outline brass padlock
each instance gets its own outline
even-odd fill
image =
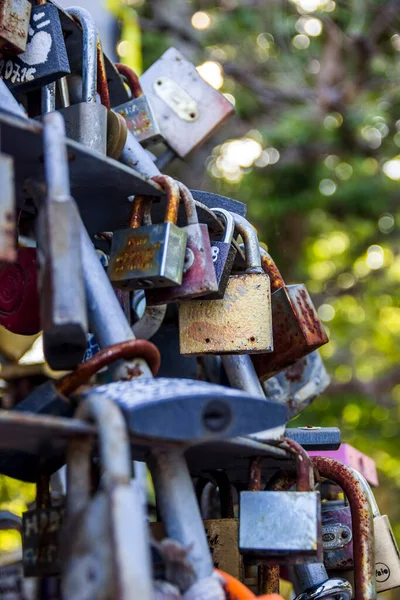
[[[269,275],[271,282],[272,300],[272,315],[274,346],[273,352],[260,355],[252,358],[258,376],[262,382],[325,344],[329,341],[305,285],[299,284],[286,286],[282,277],[272,258],[265,250],[261,249],[261,261],[264,271]]]
[[[237,214],[233,214],[236,228],[243,237],[246,253],[246,271],[229,277],[228,283],[224,298],[217,300],[202,300],[182,302],[179,307],[180,349],[182,355],[217,354],[242,354],[268,352],[273,350],[270,284],[268,275],[262,270],[258,241],[256,231],[248,221]]]
[[[130,223],[131,228],[114,232],[108,269],[108,275],[114,286],[124,289],[139,289],[157,286],[169,286],[180,285],[182,281],[187,234],[183,229],[176,226],[180,199],[179,189],[177,183],[169,177],[159,176],[153,179],[162,185],[167,194],[167,207],[164,223],[141,226],[146,200],[142,197],[135,197]]]

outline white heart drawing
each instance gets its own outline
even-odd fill
[[[42,64],[46,62],[52,45],[52,36],[47,32],[41,31],[36,33],[27,45],[25,52],[19,55],[21,61],[30,66]]]

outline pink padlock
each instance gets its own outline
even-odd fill
[[[335,459],[357,470],[363,475],[370,485],[377,487],[379,484],[377,471],[375,461],[371,458],[356,449],[347,443],[342,443],[338,450],[330,451],[311,451],[307,453],[311,456],[321,456]]]

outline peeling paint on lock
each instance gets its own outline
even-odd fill
[[[270,306],[271,299],[269,277],[258,273],[245,273],[230,277],[224,298],[220,300],[198,300],[194,303],[190,302],[181,303],[179,314],[180,340],[181,355],[204,354],[233,354],[267,352],[273,348],[271,322],[264,317]]]

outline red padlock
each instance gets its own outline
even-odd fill
[[[13,264],[2,264],[0,267],[0,324],[8,330],[14,333],[22,335],[32,335],[37,333],[41,330],[40,322],[39,298],[38,294],[36,248],[18,248],[17,257],[17,262]]]

